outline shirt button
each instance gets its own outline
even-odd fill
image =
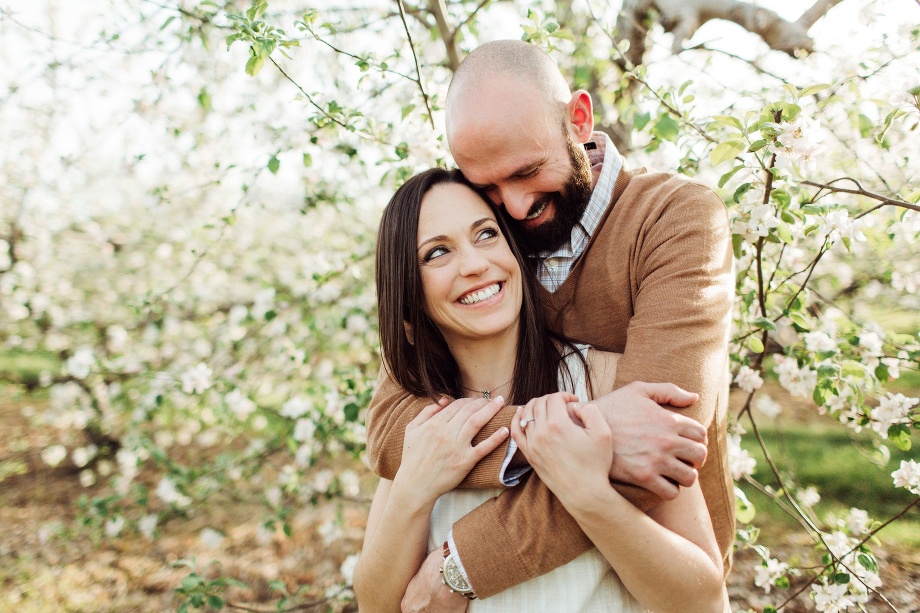
[[[551,270],[555,270],[558,266],[558,261],[553,258],[549,258],[551,259],[547,259],[545,263],[547,268]]]

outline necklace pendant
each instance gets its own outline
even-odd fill
[[[486,391],[488,390],[482,392],[483,398],[487,399],[491,399],[491,395],[490,391]]]

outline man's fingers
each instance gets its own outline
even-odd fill
[[[686,416],[675,413],[673,413],[677,426],[676,432],[679,436],[704,445],[707,443],[707,431],[705,427],[695,420]]]
[[[680,461],[675,460],[667,466],[664,476],[669,482],[675,485],[679,485],[685,487],[689,487],[695,483],[698,477],[698,471]]]
[[[662,405],[666,404],[681,408],[689,406],[696,402],[699,398],[698,394],[687,391],[671,383],[657,383],[637,382],[639,390],[650,399],[658,404]]]
[[[675,455],[677,459],[695,469],[700,469],[706,460],[707,454],[707,448],[704,444],[687,440],[684,446],[675,450]]]
[[[659,477],[649,484],[646,489],[664,500],[673,500],[679,495],[679,487],[677,483],[669,480],[664,477]]]

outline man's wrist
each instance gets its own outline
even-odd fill
[[[446,540],[443,545],[443,554],[444,556],[440,570],[441,578],[442,582],[452,593],[456,593],[470,600],[476,599],[475,593],[458,563],[457,559],[450,549],[448,542]]]

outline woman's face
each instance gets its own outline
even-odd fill
[[[506,333],[516,334],[522,301],[522,286],[521,271],[516,260],[500,230],[493,211],[473,190],[461,184],[443,183],[432,187],[422,199],[417,236],[417,253],[425,302],[425,311],[441,332],[451,348],[464,341],[494,337]]]

